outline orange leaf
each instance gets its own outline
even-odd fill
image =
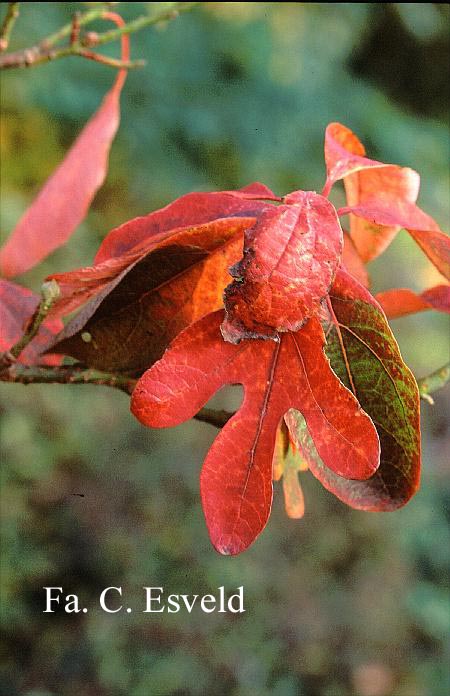
[[[446,313],[450,313],[450,285],[439,285],[418,294],[409,289],[394,289],[378,293],[375,297],[383,309],[388,318],[395,318],[422,311],[433,309]]]

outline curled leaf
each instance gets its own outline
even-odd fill
[[[299,519],[303,517],[305,509],[304,498],[298,475],[300,471],[305,471],[308,467],[306,460],[300,450],[294,445],[288,429],[283,419],[277,432],[273,462],[273,477],[276,482],[282,478],[283,491],[285,502],[285,507],[287,516],[293,519]]]
[[[364,204],[353,207],[346,207],[339,209],[338,214],[343,215],[349,213],[365,219],[376,225],[379,224],[396,226],[398,229],[405,228],[422,249],[436,267],[450,281],[450,237],[440,230],[436,222],[415,204],[400,200],[392,201],[386,201],[380,197],[368,201]]]
[[[410,235],[428,257],[433,264],[446,279],[450,281],[450,237],[442,231],[435,229],[407,229]]]
[[[327,177],[325,186],[322,195],[326,196],[336,182],[350,175],[365,169],[371,168],[386,167],[383,163],[365,158],[365,148],[354,133],[348,128],[339,123],[335,122],[329,124],[326,129],[324,149]]]
[[[221,192],[194,192],[181,197],[163,208],[144,216],[133,219],[111,231],[103,241],[95,257],[95,265],[109,259],[120,256],[134,249],[141,243],[177,229],[205,224],[219,218],[236,217],[250,217],[267,208],[266,199],[279,200],[265,185],[256,182],[240,190]]]
[[[53,310],[53,316],[63,316],[85,304],[81,311],[67,324],[53,349],[76,358],[88,366],[111,371],[141,372],[159,358],[173,337],[190,323],[223,305],[222,294],[229,280],[228,268],[242,256],[243,231],[254,224],[257,214],[272,206],[263,200],[275,196],[264,185],[255,183],[237,192],[195,193],[182,197],[165,208],[128,222],[112,231],[105,239],[97,255],[95,265],[67,273],[52,275],[61,289],[61,298]]]
[[[228,268],[241,255],[243,232],[255,219],[234,217],[175,231],[162,241],[147,244],[148,248],[135,256],[129,254],[130,263],[106,284],[67,325],[51,350],[75,357],[91,368],[139,374],[160,358],[170,341],[186,326],[223,305],[222,295],[229,278]],[[102,276],[106,265],[113,263],[113,259],[93,268],[90,278],[96,272]],[[82,271],[72,282],[83,284],[86,278]],[[64,289],[64,278],[56,276],[58,281]]]
[[[406,203],[414,204],[418,197],[420,185],[420,176],[413,169],[392,165],[388,165],[366,158],[364,146],[350,130],[337,122],[327,127],[325,139],[325,155],[328,177],[326,186],[327,190],[339,179],[343,179],[345,188],[348,208],[368,206],[372,203],[380,205],[387,209]],[[350,215],[350,234],[358,254],[364,262],[368,262],[381,254],[391,242],[401,227],[398,223],[382,224],[364,216],[356,216],[353,211]]]
[[[0,251],[0,272],[5,277],[11,277],[23,273],[33,267],[66,242],[84,218],[97,191],[103,183],[107,172],[109,151],[119,125],[120,117],[120,95],[126,76],[126,70],[120,70],[113,86],[104,99],[100,107],[85,126],[60,165],[47,181],[36,198],[17,224],[6,243]],[[128,37],[124,37],[123,52],[123,59],[128,60]]]

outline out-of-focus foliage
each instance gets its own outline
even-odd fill
[[[448,502],[448,389],[435,394],[435,407],[423,406],[424,470],[422,489],[402,511],[380,515],[356,512],[339,503],[306,473],[301,475],[307,508],[303,520],[286,521],[279,490],[270,527],[244,556],[230,560],[211,551],[200,507],[197,471],[216,432],[208,425],[191,423],[163,432],[146,430],[130,417],[126,395],[99,387],[3,385],[2,390],[2,605],[6,671],[0,689],[9,696],[201,694],[244,696],[442,696],[450,690],[445,660],[449,622],[445,583],[449,562]],[[280,194],[296,188],[320,190],[324,181],[323,132],[328,121],[342,121],[358,133],[373,158],[412,167],[422,174],[421,206],[447,228],[449,215],[446,104],[438,85],[448,58],[446,5],[363,3],[209,3],[165,26],[132,36],[132,55],[149,61],[145,69],[130,73],[122,98],[122,125],[112,152],[109,179],[96,198],[90,215],[69,244],[21,279],[35,290],[45,274],[89,263],[101,239],[112,226],[165,204],[187,191],[236,188],[258,178]],[[109,68],[75,58],[2,75],[2,230],[9,231],[114,80]],[[85,615],[43,614],[43,585],[60,585],[93,606],[104,586],[121,585],[131,606],[139,604],[142,585],[164,586],[166,591],[204,594],[222,585],[231,589],[244,584],[247,610],[243,616],[212,614],[104,614],[97,608]],[[430,372],[448,360],[448,321],[430,312],[393,322],[405,360],[419,376]],[[384,256],[370,265],[375,291],[403,285],[418,291],[441,280],[403,232]],[[78,3],[23,3],[11,48],[28,46],[68,20]],[[118,10],[128,17],[157,9],[162,3],[128,3]]]

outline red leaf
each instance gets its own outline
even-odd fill
[[[449,236],[439,230],[431,230],[407,229],[411,236],[421,248],[433,264],[446,279],[450,281],[450,240]]]
[[[326,351],[333,369],[345,385],[352,390],[365,412],[369,414],[378,432],[381,446],[380,467],[372,477],[364,481],[349,481],[335,474],[321,455],[317,456],[300,433],[299,444],[308,461],[311,472],[333,493],[342,501],[356,509],[375,511],[393,510],[405,504],[418,489],[420,473],[420,400],[416,381],[402,359],[397,344],[384,315],[376,300],[355,280],[339,268],[330,295],[333,312],[327,332],[327,342]],[[289,422],[291,433],[295,435],[295,423]]]
[[[10,349],[22,336],[39,303],[39,296],[28,289],[6,280],[0,279],[0,352],[4,352]],[[37,334],[19,356],[18,361],[24,364],[43,364],[52,365],[59,364],[61,358],[54,356],[41,357],[41,353],[47,348],[53,338],[62,329],[62,321],[47,319],[41,326]]]
[[[325,155],[329,177],[327,182],[328,190],[337,179],[343,177],[348,207],[366,206],[371,200],[387,208],[405,203],[415,204],[418,196],[420,184],[420,177],[414,170],[393,165],[387,165],[362,157],[365,153],[363,145],[350,130],[339,124],[332,124],[327,128],[325,142]],[[379,256],[387,247],[400,229],[397,223],[385,225],[350,215],[350,234],[361,259],[367,262]]]
[[[433,309],[446,313],[450,313],[450,285],[439,285],[418,294],[409,289],[394,289],[378,293],[375,297],[383,309],[388,318],[395,318],[422,311]]]
[[[75,318],[67,324],[52,350],[73,356],[88,366],[106,370],[140,373],[160,358],[168,344],[182,329],[202,316],[223,306],[223,291],[229,281],[228,269],[242,254],[242,241],[244,230],[255,222],[255,218],[232,217],[200,225],[171,231],[164,235],[151,238],[126,255],[74,273],[54,276],[66,295],[66,310],[90,293],[91,299]]]
[[[181,228],[204,224],[219,218],[223,218],[235,216],[242,217],[250,217],[267,208],[267,204],[262,199],[279,200],[267,187],[259,183],[253,183],[239,191],[195,193],[185,195],[166,206],[145,216],[136,218],[111,231],[103,241],[95,257],[95,265],[113,257],[118,257],[128,252],[147,239]]]
[[[242,406],[225,426],[213,444],[206,458],[201,475],[201,486],[203,506],[212,542],[218,551],[225,554],[238,554],[250,545],[264,527],[270,513],[272,497],[272,460],[277,429],[285,412],[292,406],[302,411],[320,454],[329,467],[343,475],[355,478],[367,478],[376,470],[379,460],[379,442],[370,418],[361,410],[356,400],[334,375],[323,352],[324,335],[319,321],[313,316],[298,333],[284,333],[279,343],[268,341],[245,341],[238,346],[224,341],[219,332],[224,313],[220,311],[205,317],[182,332],[173,342],[162,359],[143,375],[133,393],[131,407],[135,416],[147,426],[164,427],[178,424],[192,417],[220,387],[226,384],[239,383],[244,385],[245,394]]]
[[[394,226],[400,228],[431,231],[439,231],[439,227],[433,219],[413,203],[401,199],[385,201],[382,195],[378,196],[374,196],[366,200],[363,204],[354,206],[346,206],[338,210],[338,215],[345,215],[349,213],[362,217],[374,224],[378,224]]]
[[[420,183],[420,176],[412,169],[390,166],[363,171],[345,178],[344,183],[348,206],[363,206],[373,199],[383,204],[386,208],[404,203],[414,204],[417,199]],[[376,225],[372,222],[350,214],[350,233],[356,248],[363,261],[367,262],[379,256],[389,245],[401,227],[397,225]]]
[[[101,106],[86,125],[57,169],[47,181],[34,201],[19,221],[6,243],[0,251],[0,270],[3,276],[10,277],[23,273],[33,267],[66,242],[84,218],[97,191],[103,183],[107,171],[109,150],[119,125],[120,115],[119,99],[126,75],[126,70],[121,70],[118,74],[115,83],[103,100]],[[128,60],[128,38],[125,37],[126,42],[123,46],[122,59]],[[108,19],[112,13],[106,13]]]
[[[356,172],[370,168],[376,168],[389,166],[377,161],[369,159],[365,157],[365,148],[354,133],[348,128],[337,122],[328,124],[325,134],[325,160],[327,172],[327,180],[322,195],[327,196],[334,183]]]
[[[241,257],[244,230],[255,223],[256,215],[272,206],[268,202],[253,200],[253,196],[275,197],[265,186],[255,183],[238,192],[190,194],[163,209],[129,222],[109,234],[101,247],[121,255],[103,259],[94,266],[63,274],[51,275],[60,285],[60,298],[52,310],[52,316],[63,316],[89,301],[76,317],[67,324],[54,349],[78,359],[92,368],[140,373],[160,357],[173,337],[185,327],[202,316],[223,306],[223,291],[229,281],[228,268]],[[205,223],[196,222],[187,226],[165,229],[170,225],[191,219],[198,220],[213,218]],[[231,217],[217,218],[224,209]]]
[[[368,288],[370,285],[370,279],[365,265],[358,253],[351,238],[348,234],[344,234],[344,242],[342,258],[342,264],[348,272],[360,282],[364,287]]]
[[[341,256],[343,240],[342,231],[333,206],[325,198],[312,192],[296,191],[285,198],[286,204],[268,210],[259,216],[256,225],[245,232],[244,258],[230,271],[236,279],[225,291],[225,306],[228,315],[221,330],[226,340],[237,343],[244,338],[275,337],[278,331],[298,330],[312,314],[318,310],[320,302],[328,292]]]
[[[338,210],[338,215],[343,215],[349,213],[362,217],[374,224],[391,225],[406,229],[441,273],[450,281],[450,237],[441,231],[435,221],[414,204],[403,200],[385,201],[381,198],[368,200],[364,205],[352,207],[347,206]]]

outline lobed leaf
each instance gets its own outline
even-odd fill
[[[419,245],[435,266],[450,281],[450,237],[441,231],[435,221],[414,204],[403,200],[386,201],[381,197],[366,202],[365,204],[354,207],[345,207],[338,210],[339,216],[349,213],[368,220],[374,224],[395,225],[399,228],[405,228]]]
[[[325,339],[320,322],[313,316],[298,333],[284,333],[279,342],[251,340],[236,345],[223,341],[220,331],[224,311],[218,311],[205,317],[183,331],[172,343],[161,360],[143,375],[132,395],[131,410],[145,426],[166,427],[176,425],[192,417],[221,386],[238,383],[244,385],[244,401],[237,413],[228,421],[213,444],[204,463],[201,476],[202,501],[211,540],[217,550],[225,554],[238,554],[250,545],[265,526],[270,513],[272,497],[272,461],[277,429],[284,414],[292,406],[302,411],[320,455],[330,468],[342,475],[360,479],[370,477],[379,465],[379,441],[370,418],[362,411],[357,401],[335,376],[323,351]]]

